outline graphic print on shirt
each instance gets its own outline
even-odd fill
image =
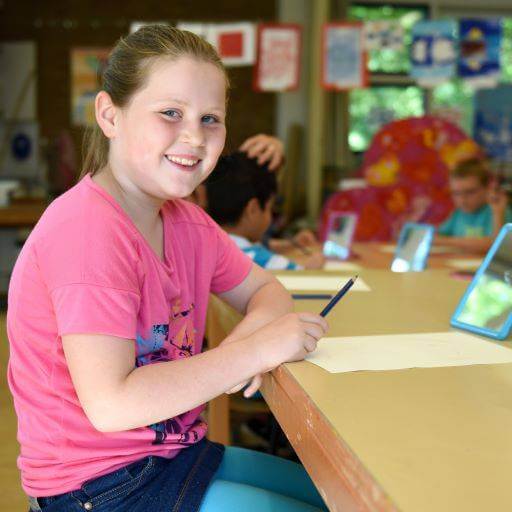
[[[194,355],[195,349],[195,330],[193,320],[194,304],[183,307],[180,298],[171,306],[169,323],[153,325],[150,331],[150,337],[146,339],[137,334],[137,351],[136,366],[142,366],[155,363],[182,359]],[[168,442],[190,445],[198,441],[200,432],[204,432],[206,426],[200,418],[192,422],[187,421],[188,411],[175,417],[149,426],[156,434],[152,444],[164,444],[168,435],[180,435],[179,439],[174,438]]]

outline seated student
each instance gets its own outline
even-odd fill
[[[450,186],[452,198],[456,209],[452,214],[438,229],[438,234],[435,239],[435,243],[468,250],[475,252],[486,252],[501,228],[507,222],[512,222],[512,211],[507,205],[507,197],[505,192],[499,188],[491,173],[484,159],[474,158],[459,164],[452,172],[450,176]]]
[[[262,245],[261,241],[272,220],[272,209],[277,189],[277,182],[275,173],[270,171],[266,165],[259,165],[257,161],[240,152],[235,153],[220,158],[210,178],[206,183],[206,192],[208,208],[208,212],[225,231],[229,233],[238,246],[260,266],[267,269],[281,269],[322,268],[324,261],[323,255],[319,252],[300,256],[300,261],[293,261],[284,256],[273,252]]]
[[[240,146],[239,151],[244,153],[251,159],[256,159],[259,165],[268,164],[268,170],[277,173],[284,161],[284,149],[282,141],[276,137],[264,134],[257,134],[246,139]],[[263,245],[267,246],[271,251],[280,254],[286,254],[292,252],[297,252],[297,249],[301,249],[306,252],[311,252],[311,249],[319,249],[320,243],[313,232],[307,229],[302,229],[290,238],[275,238],[271,236],[272,227],[270,227],[266,234],[262,239]],[[206,185],[200,184],[187,199],[207,210]]]

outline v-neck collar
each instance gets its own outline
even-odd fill
[[[171,244],[168,244],[167,235],[170,231],[167,225],[168,221],[167,216],[163,212],[166,207],[168,207],[168,202],[164,203],[159,213],[162,221],[163,235],[163,259],[159,256],[135,224],[131,218],[111,194],[93,180],[90,174],[87,174],[83,179],[86,184],[110,203],[123,217],[127,222],[135,235],[148,250],[161,266],[169,272],[173,272],[173,267],[172,267],[167,248]]]

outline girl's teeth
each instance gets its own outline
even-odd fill
[[[184,158],[168,156],[167,155],[167,159],[174,163],[187,166],[192,166],[196,164],[197,164],[198,160],[191,160]]]

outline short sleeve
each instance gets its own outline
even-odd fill
[[[253,264],[252,260],[240,250],[226,232],[223,231],[218,225],[214,224],[217,246],[217,254],[215,268],[211,283],[210,290],[214,293],[222,293],[230,290],[241,283],[248,276]]]
[[[449,218],[438,227],[437,231],[439,235],[446,236],[454,236],[455,213],[452,213]]]
[[[139,258],[138,246],[130,229],[117,212],[100,204],[96,209],[86,208],[87,215],[75,214],[75,210],[63,223],[50,225],[44,237],[40,237],[36,250],[38,264],[51,300],[59,335],[72,334],[103,334],[132,339],[136,338],[136,326],[140,305],[140,291],[142,279],[139,269]]]
[[[123,290],[85,283],[62,285],[51,292],[57,324],[58,332],[60,336],[68,334],[101,334],[130,339],[135,339],[138,313],[140,302],[140,296],[133,291]]]

